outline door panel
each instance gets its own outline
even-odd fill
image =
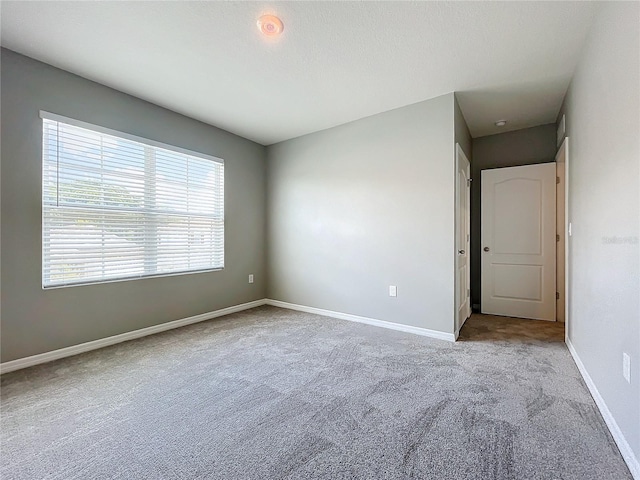
[[[494,189],[494,204],[493,229],[494,253],[509,255],[541,255],[542,209],[541,201],[542,195],[542,186],[540,180],[514,178],[495,184]],[[514,230],[518,231],[518,235],[513,235]],[[518,202],[512,202],[513,198],[517,198]]]
[[[492,296],[498,298],[520,300],[541,301],[543,288],[542,281],[542,267],[535,265],[521,265],[491,264],[493,288]]]
[[[485,170],[482,173],[482,313],[555,321],[556,293],[556,186],[555,163]]]

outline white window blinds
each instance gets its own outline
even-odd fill
[[[224,164],[222,160],[87,124],[41,111],[43,123],[43,287],[90,283],[176,273],[220,269],[224,267]]]

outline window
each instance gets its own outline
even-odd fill
[[[98,127],[41,111],[43,122],[43,187],[42,208],[43,230],[43,287],[81,284],[168,274],[219,269],[224,268],[224,164],[223,160]]]

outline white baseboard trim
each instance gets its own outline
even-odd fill
[[[265,304],[277,307],[310,313],[338,319],[346,320],[370,325],[434,338],[453,342],[455,339],[454,333],[448,333],[417,327],[399,324],[381,320],[328,310],[285,302],[269,299],[267,299]]]
[[[6,373],[78,354],[150,335],[196,323],[260,306],[265,305],[266,299],[258,300],[205,313],[144,328],[64,348],[6,362],[0,364],[0,374]]]
[[[623,458],[627,464],[632,475],[635,480],[640,480],[640,463],[636,457],[614,418],[603,399],[568,337],[566,337],[566,344],[585,382],[611,433],[613,438],[619,449]]]

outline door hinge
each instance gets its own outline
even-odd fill
[[[556,177],[556,183],[559,184],[560,184],[560,178],[558,177]]]
[[[467,180],[467,187],[470,187],[471,185],[472,179],[470,178],[468,179]]]
[[[556,300],[559,300],[560,299],[560,295],[559,292],[556,292]]]
[[[558,233],[556,236],[556,241],[559,242],[560,240],[560,236]]]
[[[470,291],[471,290],[467,289],[467,297],[471,296],[470,295]]]

